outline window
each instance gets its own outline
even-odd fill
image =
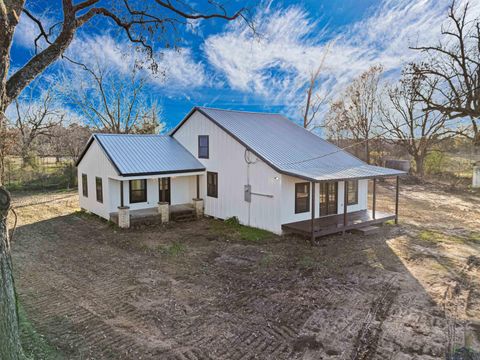
[[[347,205],[354,205],[358,204],[358,180],[353,180],[355,181],[348,181],[347,184]]]
[[[208,159],[209,157],[209,136],[207,135],[199,135],[198,138],[198,157],[201,158]]]
[[[82,189],[83,195],[84,197],[88,197],[88,187],[87,176],[86,174],[82,174]]]
[[[96,190],[96,197],[98,202],[103,203],[103,193],[102,178],[98,177],[95,178]]]
[[[296,183],[295,186],[295,213],[300,213],[307,212],[309,211],[310,197],[310,183],[306,182],[307,183]]]
[[[217,198],[218,196],[218,174],[214,172],[207,172],[207,196]]]
[[[134,203],[145,202],[147,201],[147,180],[145,179],[142,179],[138,180],[130,180],[129,185],[130,183],[130,203]]]

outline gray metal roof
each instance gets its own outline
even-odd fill
[[[278,114],[235,111],[200,107],[196,109],[209,118],[269,164],[279,172],[314,180],[332,180],[391,176],[406,174],[402,171],[369,165],[354,156],[299,126],[283,116]]]
[[[110,134],[94,134],[91,140],[96,139],[107,155],[119,173],[124,176],[149,175],[168,173],[177,173],[195,171],[202,171],[206,168],[187,150],[176,140],[170,136],[154,135]]]

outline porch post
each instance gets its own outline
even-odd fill
[[[396,176],[396,192],[395,209],[395,224],[398,224],[398,219],[399,201],[399,176]]]
[[[315,182],[311,182],[311,188],[312,186],[311,195],[311,243],[313,246],[315,239],[314,227],[315,209]]]
[[[348,194],[348,187],[347,182],[348,181],[344,180],[344,204],[343,223],[343,230],[342,232],[344,236],[345,234],[345,228],[347,224],[347,212]]]
[[[373,199],[372,212],[372,216],[374,220],[376,217],[376,178],[373,178]]]
[[[120,180],[120,204],[121,202],[120,206],[123,207],[124,207],[124,189],[123,184],[124,186],[124,181],[122,180]]]
[[[196,175],[196,198],[199,199],[200,199],[200,188],[199,181],[200,181],[199,179],[200,175]]]

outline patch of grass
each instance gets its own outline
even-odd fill
[[[389,220],[384,223],[386,225],[390,226],[395,225],[395,220],[391,219],[393,220]]]
[[[419,234],[419,239],[423,241],[433,242],[437,242],[441,241],[441,239],[440,235],[443,235],[433,231],[427,230],[422,230]]]
[[[429,230],[423,230],[419,233],[418,238],[423,241],[435,243],[443,242],[458,243],[466,243],[471,242],[480,243],[480,233],[473,232],[469,234],[469,235],[465,237],[453,235],[444,234],[440,232]]]
[[[222,221],[216,222],[214,227],[212,228],[215,232],[228,238],[234,238],[246,241],[253,242],[257,242],[265,240],[272,237],[273,235],[271,232],[264,230],[252,227],[241,225],[237,217],[232,217]]]
[[[186,245],[183,244],[178,242],[173,242],[172,244],[166,245],[160,245],[159,248],[160,252],[168,256],[172,257],[176,257],[186,252]]]
[[[51,360],[64,359],[64,356],[58,350],[48,343],[46,339],[36,331],[34,327],[28,319],[23,307],[19,303],[18,309],[19,313],[20,325],[21,339],[24,352],[28,359],[35,360],[47,359]]]
[[[480,233],[478,232],[471,232],[469,235],[469,240],[477,243],[480,243]]]
[[[307,269],[311,269],[315,268],[317,264],[316,263],[314,259],[309,256],[305,256],[307,255],[303,256],[299,259],[297,264],[300,268]]]

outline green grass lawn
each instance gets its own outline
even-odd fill
[[[237,239],[250,242],[257,242],[266,240],[275,236],[274,234],[268,231],[260,229],[247,226],[241,225],[236,217],[232,217],[227,219],[224,221],[219,220],[214,222],[213,231],[219,235],[229,238]]]

